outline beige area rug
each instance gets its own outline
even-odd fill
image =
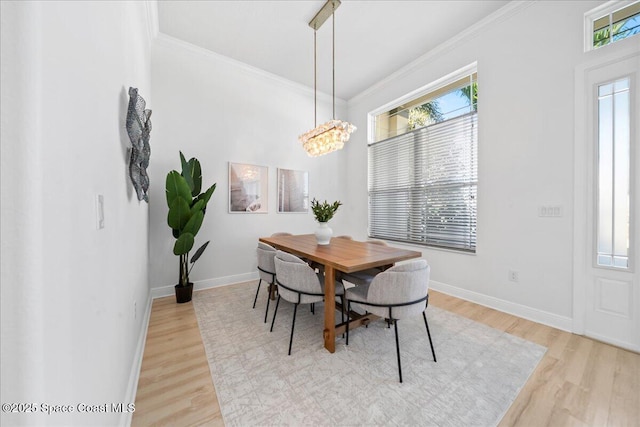
[[[426,310],[438,362],[433,362],[422,316],[398,322],[404,383],[398,382],[394,333],[382,320],[352,331],[348,348],[342,338],[337,340],[335,353],[331,354],[324,349],[322,340],[323,304],[316,304],[315,316],[305,304],[298,309],[291,357],[287,354],[293,306],[282,299],[272,334],[268,330],[275,303],[270,304],[268,324],[263,323],[267,294],[263,284],[256,308],[252,309],[257,281],[195,292],[193,300],[224,422],[228,426],[288,425],[293,426],[371,426],[394,425],[427,426],[493,426],[499,422],[545,353],[546,348],[432,306]]]

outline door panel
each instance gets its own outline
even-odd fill
[[[574,270],[574,312],[576,332],[635,351],[640,351],[640,289],[638,277],[640,245],[638,236],[640,189],[639,130],[638,115],[640,111],[640,53],[636,52],[620,60],[611,60],[584,70],[584,96],[584,106],[582,123],[583,133],[576,131],[576,203],[575,208],[576,233],[585,233],[574,237],[575,253]],[[585,139],[579,141],[581,134]]]
[[[616,315],[620,317],[624,320],[629,320],[632,316],[633,287],[631,281],[621,281],[595,276],[596,287],[595,310],[605,315]]]

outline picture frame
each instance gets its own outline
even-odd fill
[[[229,162],[229,213],[268,213],[268,167],[243,163],[237,163]]]
[[[278,213],[308,213],[309,209],[309,179],[308,172],[281,168],[277,168],[277,195]]]

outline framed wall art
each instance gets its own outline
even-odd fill
[[[308,213],[309,207],[308,172],[277,168],[278,202],[278,213]]]
[[[268,213],[268,167],[248,164],[229,162],[229,213]]]

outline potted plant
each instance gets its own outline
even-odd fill
[[[311,207],[315,217],[319,224],[319,226],[315,233],[319,245],[328,245],[330,242],[332,234],[332,229],[328,226],[328,222],[332,219],[338,209],[343,204],[339,201],[336,201],[331,204],[325,200],[322,204],[314,198],[311,203]]]
[[[190,261],[189,254],[195,243],[195,238],[202,224],[207,205],[216,187],[215,183],[201,194],[202,182],[202,176],[200,163],[196,158],[192,158],[187,162],[181,151],[180,156],[182,168],[182,173],[173,170],[168,173],[166,179],[166,198],[169,209],[167,220],[176,241],[172,252],[179,257],[179,282],[175,285],[176,299],[179,304],[191,301],[193,286],[189,279],[189,274],[194,264],[200,257],[205,250],[210,241],[205,242],[194,254]]]

